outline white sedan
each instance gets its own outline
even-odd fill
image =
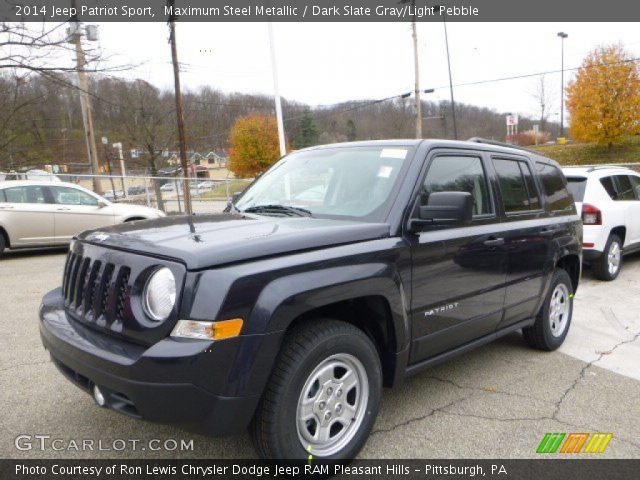
[[[75,235],[83,231],[130,221],[160,218],[165,216],[164,212],[144,206],[110,202],[91,191],[74,184],[60,182],[14,181],[0,182],[0,255],[5,248],[15,248],[62,245],[68,244]]]

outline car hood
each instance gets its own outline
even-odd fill
[[[247,215],[220,214],[216,215],[167,217],[149,221],[128,223],[86,232],[80,235],[79,239],[87,242],[181,260],[185,263],[188,269],[197,269],[275,255],[381,238],[389,235],[389,224],[373,223],[305,217],[281,218]]]
[[[164,213],[159,210],[145,206],[132,204],[122,203],[111,203],[110,207],[116,216],[133,215],[138,215],[143,216],[147,218],[156,218],[164,215]]]

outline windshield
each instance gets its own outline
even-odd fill
[[[575,202],[582,202],[584,198],[585,191],[587,179],[583,177],[567,177],[568,184],[567,187],[569,191],[572,195]]]
[[[367,219],[380,216],[391,197],[401,171],[409,156],[409,147],[344,147],[342,148],[326,148],[295,153],[284,158],[269,170],[245,191],[235,206],[238,210],[268,215],[292,213],[295,209],[308,215],[324,217],[340,216]],[[295,207],[286,209],[277,207]]]

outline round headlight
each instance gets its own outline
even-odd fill
[[[154,272],[149,278],[146,283],[143,294],[143,303],[145,311],[149,317],[156,321],[163,321],[167,319],[171,313],[175,305],[176,299],[176,284],[174,276],[169,268],[163,267]]]

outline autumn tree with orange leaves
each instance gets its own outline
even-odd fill
[[[640,133],[640,74],[638,65],[620,45],[598,47],[586,57],[575,78],[567,86],[567,107],[571,117],[570,132],[575,141],[592,142],[610,147],[627,136]]]
[[[253,177],[263,172],[280,158],[279,143],[276,120],[274,117],[261,115],[250,115],[238,119],[232,128],[230,136],[230,151],[228,169],[238,177]]]

